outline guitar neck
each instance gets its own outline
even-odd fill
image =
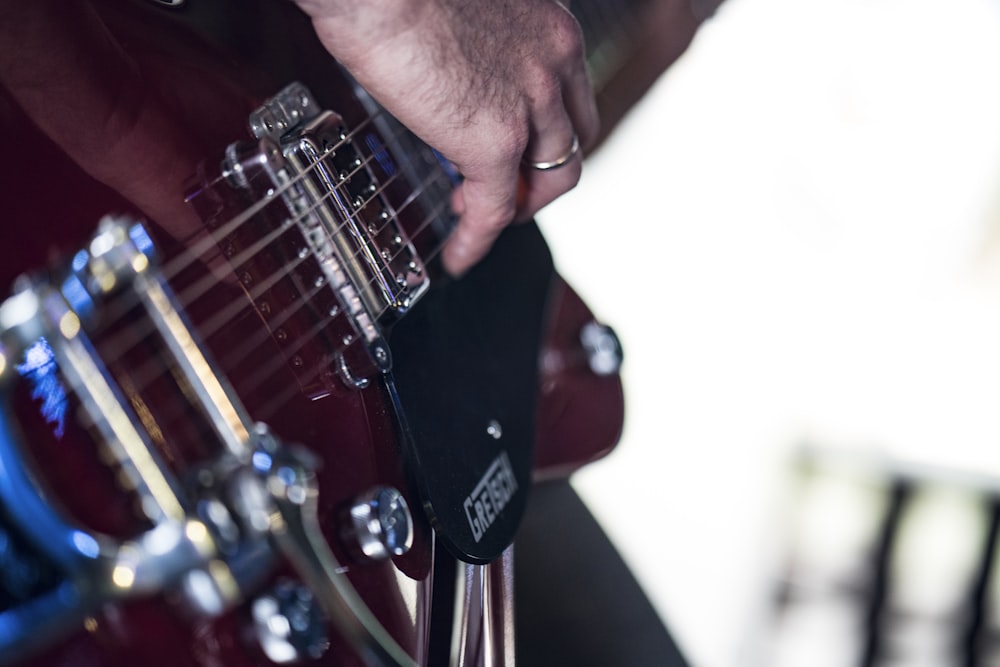
[[[591,153],[599,147],[627,113],[641,98],[663,72],[687,49],[699,26],[720,5],[720,0],[577,0],[571,7],[583,30],[588,68],[594,89],[602,127],[599,137],[590,149]]]
[[[582,0],[573,4],[572,10],[581,26],[584,38],[587,63],[595,91],[599,91],[620,73],[634,53],[637,42],[636,37],[641,33],[641,17],[648,11],[653,0]]]

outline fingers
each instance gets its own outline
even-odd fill
[[[458,276],[484,256],[502,229],[516,218],[526,218],[574,186],[581,175],[581,158],[576,154],[559,168],[543,172],[525,167],[523,161],[550,161],[566,154],[576,135],[584,145],[596,135],[597,113],[584,62],[582,32],[574,17],[556,0],[506,0],[502,2],[471,3],[454,0],[428,0],[418,3],[401,3],[388,0],[352,3],[353,11],[344,13],[326,11],[336,0],[297,0],[312,17],[322,42],[378,101],[416,134],[451,160],[465,178],[451,199],[460,220],[441,257],[446,270]],[[373,30],[381,47],[372,52]]]
[[[594,93],[586,66],[582,31],[574,16],[563,5],[557,5],[558,11],[546,45],[555,59],[559,77],[548,99],[540,101],[549,107],[554,115],[547,117],[540,115],[533,130],[538,132],[536,140],[543,141],[550,136],[552,145],[528,147],[534,161],[551,159],[551,155],[557,155],[560,148],[565,150],[569,145],[571,136],[560,132],[567,116],[583,148],[587,148],[599,132],[599,120]],[[548,151],[541,155],[542,150]]]
[[[441,256],[445,267],[452,275],[461,275],[485,255],[505,226],[515,219],[526,220],[577,184],[582,172],[582,151],[578,148],[593,140],[598,134],[599,122],[591,85],[584,63],[582,37],[579,25],[565,8],[554,3],[553,23],[543,46],[550,60],[536,69],[525,83],[530,92],[529,107],[521,130],[526,139],[493,169],[472,172],[460,164],[466,180],[455,193],[454,206],[461,219]],[[558,167],[543,170],[532,168],[530,163],[560,162]]]
[[[579,149],[569,153],[575,141],[574,131],[564,113],[563,128],[568,128],[569,138],[559,156],[570,156],[566,162],[550,170],[540,171],[527,166],[522,158],[523,150],[519,150],[489,169],[462,172],[465,178],[453,195],[452,208],[461,217],[442,253],[442,259],[445,269],[454,276],[460,276],[484,257],[504,228],[514,220],[527,220],[544,206],[574,187],[579,180],[582,169],[582,159]]]
[[[520,167],[522,176],[523,191],[518,201],[516,220],[528,220],[538,211],[564,193],[576,186],[582,173],[582,153],[580,149],[580,139],[573,125],[564,112],[562,121],[557,130],[538,132],[540,140],[529,146],[528,153],[533,155],[522,159]]]
[[[518,186],[518,174],[516,165],[496,166],[482,174],[477,173],[465,174],[465,180],[457,189],[454,196],[456,212],[461,211],[459,222],[442,252],[442,260],[445,270],[455,276],[460,276],[484,257],[505,226],[513,219],[516,207],[515,193]]]

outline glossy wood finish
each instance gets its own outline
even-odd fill
[[[624,418],[624,398],[621,380],[617,373],[609,375],[597,375],[590,368],[586,354],[580,343],[580,332],[583,326],[596,320],[591,311],[566,282],[557,278],[550,294],[550,325],[541,357],[540,393],[534,471],[536,481],[568,476],[576,469],[609,453],[620,439]]]

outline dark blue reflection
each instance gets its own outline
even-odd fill
[[[374,134],[369,133],[365,135],[365,142],[385,173],[390,176],[394,175],[396,171],[396,166],[385,147]]]
[[[67,397],[66,392],[58,376],[58,369],[54,352],[44,338],[41,338],[25,352],[25,362],[17,366],[18,371],[32,386],[32,398],[41,401],[41,413],[47,422],[54,425],[54,432],[57,437],[62,437],[64,431],[67,406]]]

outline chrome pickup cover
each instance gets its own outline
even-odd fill
[[[292,169],[292,177],[303,175],[302,188],[296,195],[305,197],[308,208],[302,209],[303,223],[312,227],[319,221],[335,247],[340,265],[353,277],[354,285],[371,313],[378,318],[384,313],[398,315],[405,313],[429,285],[423,264],[382,194],[382,187],[339,116],[331,111],[320,112],[310,92],[300,83],[292,83],[250,115],[250,128],[257,139],[269,138],[277,143]],[[325,259],[332,257],[327,243],[317,241],[313,251]]]
[[[378,370],[385,371],[391,367],[387,348],[383,341],[382,326],[405,314],[429,286],[426,268],[383,193],[384,184],[379,182],[370,163],[380,156],[369,147],[368,156],[355,145],[355,139],[338,114],[321,110],[304,84],[292,83],[250,115],[250,128],[258,142],[230,145],[223,168],[234,183],[266,197],[279,193],[290,215],[284,224],[298,226],[305,244],[297,255],[310,255],[322,272],[322,282],[335,294],[338,305],[351,320]]]
[[[428,262],[437,254],[457,220],[449,205],[457,176],[439,155],[422,143],[362,92],[339,100],[342,113],[325,111],[302,83],[292,83],[249,115],[251,139],[231,143],[220,161],[203,163],[186,198],[203,220],[306,396],[317,398],[366,385],[374,377],[393,368],[386,332],[429,290]]]

